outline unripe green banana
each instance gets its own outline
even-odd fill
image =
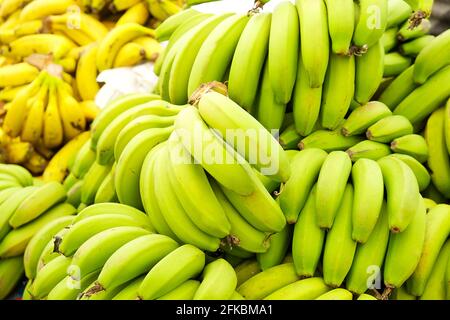
[[[393,53],[389,53],[384,56],[384,60],[383,77],[387,78],[396,76],[400,74],[410,67],[412,63],[412,59],[409,57],[402,56],[400,53],[396,52],[391,52]]]
[[[75,184],[75,185],[71,187],[71,189],[67,191],[67,198],[66,202],[74,206],[75,207],[77,207],[81,205],[81,196],[83,183],[82,179]]]
[[[339,127],[348,111],[353,97],[355,93],[355,56],[341,56],[331,53],[329,65],[323,89],[323,99],[321,111],[321,123],[323,127],[332,130],[334,130]]]
[[[70,225],[60,230],[55,235],[45,246],[43,250],[39,257],[36,271],[38,272],[46,265],[51,261],[60,256],[62,255],[58,252],[58,247],[64,236],[68,231],[70,229]]]
[[[85,175],[89,170],[89,169],[95,161],[96,157],[96,153],[91,148],[92,142],[90,138],[80,149],[76,156],[74,160],[74,164],[72,168],[71,172],[75,177],[79,179],[83,179]]]
[[[175,289],[157,299],[158,300],[193,300],[197,290],[200,286],[200,282],[195,280],[188,280],[182,284]]]
[[[357,300],[378,300],[378,299],[371,295],[367,294],[361,294],[358,298]]]
[[[298,281],[284,287],[274,292],[268,296],[263,299],[265,300],[311,300],[315,299],[329,291],[330,289],[326,284],[322,278],[316,278],[311,278]]]
[[[416,124],[425,119],[445,102],[448,98],[450,91],[450,66],[447,66],[430,77],[427,82],[415,90],[398,105],[393,114],[402,115],[409,119],[411,123]]]
[[[205,264],[205,256],[202,251],[191,245],[187,244],[176,249],[158,262],[150,271],[145,278],[140,287],[138,293],[140,298],[144,300],[149,300],[156,299],[173,290],[186,281],[197,276],[202,270]]]
[[[353,43],[360,48],[365,46],[369,48],[378,42],[386,29],[388,22],[388,0],[359,0],[360,12],[353,37]]]
[[[380,120],[368,128],[366,135],[369,140],[375,141],[383,143],[389,143],[398,138],[403,136],[408,135],[413,133],[413,126],[406,117],[401,116],[397,115],[386,117]]]
[[[353,162],[356,162],[361,159],[365,159],[378,160],[382,158],[391,154],[390,148],[385,144],[378,142],[366,140],[357,144],[346,151],[350,157]]]
[[[156,263],[180,246],[176,242],[166,236],[154,234],[150,234],[136,239],[126,244],[117,250],[108,260],[105,264],[99,276],[94,289],[89,294],[104,291],[108,292],[150,271]]]
[[[111,203],[118,202],[118,200],[115,186],[114,182],[115,170],[116,166],[114,164],[110,172],[103,181],[100,185],[95,196],[94,202],[95,204],[104,203]]]
[[[66,177],[66,178],[63,183],[63,185],[64,189],[68,192],[72,187],[80,181],[71,173]]]
[[[425,132],[425,138],[427,142],[429,150],[428,168],[430,169],[433,183],[436,188],[445,198],[450,198],[450,160],[445,139],[445,121],[444,117],[446,111],[442,108],[434,112],[428,120]]]
[[[208,264],[204,269],[202,277],[202,281],[195,294],[192,300],[225,300],[230,298],[235,291],[237,283],[237,277],[235,272],[231,265],[226,261],[222,259],[218,259]]]
[[[430,35],[426,35],[403,44],[399,47],[399,51],[400,51],[402,55],[412,56],[413,57],[417,57],[422,51],[423,50],[432,43],[435,38],[434,36]],[[416,66],[413,67],[416,68]]]
[[[313,148],[321,149],[327,152],[338,151],[344,151],[353,146],[359,143],[365,139],[360,136],[349,136],[347,137],[343,135],[340,128],[333,131],[325,130],[319,130],[314,132],[310,135],[301,140],[299,144],[299,150],[305,150]]]
[[[392,141],[391,146],[392,151],[396,153],[405,154],[411,156],[417,160],[421,163],[425,163],[428,159],[428,148],[427,144],[425,140],[421,135],[411,134],[412,135],[407,135],[396,139]]]
[[[379,101],[385,104],[392,110],[393,110],[409,95],[414,91],[417,87],[413,79],[414,66],[411,66],[395,78],[391,84],[385,89],[384,89],[379,98]]]
[[[419,162],[414,158],[410,156],[401,154],[392,154],[391,156],[398,159],[402,161],[410,167],[416,177],[419,187],[419,189],[421,192],[427,189],[430,184],[431,180],[431,177],[427,169]]]
[[[414,79],[416,83],[422,84],[426,82],[428,78],[444,67],[450,64],[450,56],[447,51],[450,50],[450,29],[438,35],[428,46],[426,46],[423,50],[417,57],[414,69]]]
[[[306,136],[312,133],[318,121],[321,107],[322,97],[322,86],[313,89],[310,85],[309,75],[305,67],[302,57],[300,54],[298,63],[297,78],[293,95],[293,111],[295,126],[295,128],[300,135]]]
[[[272,14],[268,13],[257,13],[251,17],[242,33],[236,48],[230,69],[229,78],[229,94],[230,98],[251,113],[254,113],[254,103],[258,88],[259,81],[265,58],[268,51]],[[248,72],[242,73],[243,67]]]
[[[131,283],[127,282],[121,285],[110,290],[97,291],[97,281],[95,281],[90,285],[78,296],[77,300],[112,300],[116,295],[127,287],[127,286]]]
[[[416,296],[422,296],[424,290],[440,251],[444,244],[450,233],[450,206],[448,205],[441,204],[432,209],[427,216],[425,239],[421,257],[417,266],[410,280],[408,280],[408,288],[410,293]]]
[[[138,298],[138,291],[141,284],[145,277],[144,275],[133,280],[124,288],[116,295],[114,297],[112,300],[137,300]]]
[[[340,288],[339,288],[326,292],[328,293],[323,294],[315,299],[316,300],[353,300],[353,295],[350,291]]]
[[[7,297],[14,289],[23,276],[23,266],[22,257],[16,257],[14,258],[4,259],[0,260],[0,280],[2,284],[0,287],[0,299],[6,299]]]
[[[361,107],[354,110],[349,116],[344,123],[342,127],[342,132],[344,136],[350,136],[362,134],[366,132],[368,128],[380,120],[384,118],[388,117],[392,115],[392,113],[388,107],[382,102],[373,101],[366,104]]]
[[[309,196],[305,206],[301,212],[294,229],[292,244],[292,256],[296,272],[301,277],[313,277],[316,273],[317,268],[322,252],[325,236],[325,231],[319,227],[316,221],[317,212],[316,207],[316,188],[313,188]]]
[[[249,259],[251,260],[245,260],[235,267],[235,270],[237,278],[237,286],[239,287],[242,283],[246,282],[246,281],[262,271],[261,269],[258,261],[254,259]]]
[[[422,294],[419,300],[446,300],[446,295],[448,284],[446,280],[446,275],[447,265],[449,260],[450,254],[450,241],[447,241],[442,248],[437,258]]]
[[[99,272],[100,271],[96,271],[86,275],[81,278],[79,277],[74,279],[70,276],[67,276],[63,279],[48,293],[47,300],[76,300],[79,294],[85,290],[89,285],[97,279]]]
[[[94,203],[95,197],[99,187],[104,180],[110,172],[113,166],[106,165],[108,166],[103,166],[95,162],[91,167],[84,178],[81,193],[81,199],[82,203],[89,205]]]
[[[411,7],[406,1],[402,0],[388,0],[388,18],[387,27],[389,28],[393,26],[396,26],[407,20],[411,15],[413,13],[413,9]]]
[[[268,296],[279,289],[280,289],[299,280],[299,278],[296,273],[293,263],[286,263],[266,270],[257,274],[246,281],[237,288],[237,292],[243,296],[246,300],[259,300]]]
[[[388,53],[397,46],[398,42],[397,37],[398,28],[396,26],[385,31],[380,41],[382,44],[385,53]]]
[[[333,227],[328,233],[326,238],[323,256],[323,270],[324,280],[327,285],[334,287],[339,287],[343,282],[352,265],[352,263],[356,250],[357,243],[352,238],[352,216],[353,194],[353,188],[351,185],[347,185],[342,202],[337,214]]]
[[[409,301],[417,300],[417,297],[414,296],[408,293],[405,287],[406,286],[402,286],[393,290],[392,294],[390,296],[390,300]]]
[[[286,217],[288,223],[292,224],[296,223],[300,212],[303,208],[306,202],[308,196],[320,172],[321,167],[327,156],[325,151],[318,149],[307,149],[309,150],[304,150],[297,154],[292,161],[291,168],[292,175],[290,180],[283,186],[279,198],[279,202],[282,210]]]
[[[406,230],[400,233],[391,233],[387,252],[384,265],[384,281],[387,288],[400,288],[414,272],[419,262],[423,247],[425,237],[426,221],[426,210],[423,200],[421,200],[418,206],[415,206],[416,212],[412,221]]]
[[[197,10],[190,8],[178,13],[168,18],[161,23],[155,30],[155,36],[158,41],[164,41],[169,40],[173,33],[188,19],[192,17],[196,16],[200,14]]]
[[[306,71],[309,76],[309,84],[311,88],[320,88],[324,82],[328,66],[330,49],[327,12],[326,6],[323,0],[297,0],[296,3],[300,19],[301,49],[301,54]]]
[[[279,141],[284,150],[288,150],[297,149],[300,142],[302,138],[298,133],[294,124],[293,124],[288,127],[280,134]]]
[[[426,19],[423,19],[420,24],[416,27],[412,29],[410,27],[410,22],[406,21],[401,27],[397,34],[397,37],[400,42],[406,42],[406,41],[415,39],[428,34],[431,28],[431,24],[430,20]]]
[[[31,186],[33,185],[33,178],[28,170],[18,165],[8,164],[9,165],[4,164],[0,164],[0,173],[3,173],[13,177],[18,181],[19,181],[20,185],[24,187]]]
[[[354,165],[352,171],[352,177],[354,188],[354,196],[352,214],[352,239],[360,243],[364,243],[369,239],[371,234],[377,223],[382,207],[384,192],[384,186],[382,170],[376,161],[367,159],[359,159]]]
[[[290,226],[286,225],[284,229],[281,232],[273,234],[270,238],[270,246],[265,253],[257,253],[257,259],[260,265],[262,270],[266,270],[277,265],[281,264],[287,252],[292,241],[292,231]]]
[[[447,102],[445,110],[444,123],[444,127],[445,137],[447,148],[449,154],[450,156],[450,98]]]
[[[425,204],[427,211],[427,213],[433,208],[438,205],[437,204],[437,203],[431,199],[425,198],[424,199]]]
[[[340,0],[324,0],[327,8],[328,20],[328,26],[332,44],[332,51],[336,54],[348,54],[349,52],[353,35],[355,26],[355,20],[354,3],[350,0],[338,1]]]
[[[368,49],[367,53],[363,54],[362,56],[356,57],[356,71],[355,80],[356,82],[354,99],[361,104],[365,104],[369,102],[376,92],[382,82],[384,69],[384,56],[385,56],[383,44],[379,41],[374,45]]]
[[[59,257],[53,260],[45,266],[38,272],[36,277],[32,285],[29,290],[34,299],[41,299],[47,296],[50,291],[66,276],[69,265],[70,267],[71,259],[63,256],[59,256]]]
[[[320,171],[316,187],[316,197],[317,223],[320,228],[327,229],[331,229],[336,215],[342,201],[349,177],[352,170],[352,163],[347,153],[340,151],[336,151],[330,153],[325,160]]]
[[[381,279],[381,270],[386,253],[389,237],[388,215],[386,209],[386,203],[384,203],[380,216],[375,227],[367,241],[363,244],[358,245],[352,266],[346,280],[346,288],[356,294],[362,294],[372,287],[376,281]]]
[[[273,12],[271,25],[268,56],[268,68],[270,76],[270,80],[274,96],[276,102],[283,104],[287,104],[291,99],[296,77],[298,59],[300,32],[299,19],[296,7],[291,2],[282,2],[275,7]]]

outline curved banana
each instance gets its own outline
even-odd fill
[[[384,89],[379,98],[379,101],[387,105],[390,110],[394,110],[401,102],[417,88],[417,84],[413,80],[414,66],[411,66],[396,77],[388,87]]]
[[[290,245],[292,241],[292,234],[291,227],[287,224],[281,232],[271,235],[269,240],[270,242],[270,246],[265,253],[257,253],[257,260],[260,265],[262,270],[266,270],[277,265],[281,263],[285,257]]]
[[[168,18],[161,23],[155,30],[155,36],[158,41],[162,42],[170,39],[174,32],[187,20],[200,14],[201,13],[195,10],[196,9],[189,8],[178,13]],[[121,11],[124,9],[119,7],[115,6],[117,11]],[[135,2],[139,2],[138,0]],[[125,1],[128,2],[130,1]]]
[[[393,140],[391,144],[391,148],[393,152],[408,155],[414,158],[421,163],[425,163],[428,159],[429,154],[428,147],[427,143],[423,136],[415,134],[410,134],[412,135],[407,135]]]
[[[394,77],[400,74],[411,66],[413,60],[409,57],[402,56],[400,53],[396,52],[391,52],[393,53],[389,53],[384,56],[384,68],[383,75],[385,78]]]
[[[118,52],[113,64],[113,68],[117,68],[134,66],[139,64],[143,62],[146,57],[145,51],[143,47],[139,44],[134,42],[129,42],[122,47]]]
[[[409,120],[405,117],[397,115],[393,115],[384,118],[378,121],[367,129],[366,135],[368,139],[374,141],[384,143],[390,143],[394,140],[400,137],[407,135],[413,134],[414,129],[412,125]]]
[[[378,160],[382,158],[391,154],[391,151],[388,145],[382,143],[369,140],[365,140],[361,142],[348,149],[346,152],[350,157],[353,162],[356,162],[361,159],[365,159]]]
[[[7,65],[0,68],[0,87],[20,86],[31,83],[34,79],[38,76],[39,72],[37,68],[25,62],[16,64]]]
[[[14,290],[23,276],[23,266],[22,257],[14,257],[16,258],[4,259],[0,260],[0,281],[2,282],[2,286],[0,288],[0,299],[6,299],[10,293]]]
[[[76,46],[72,41],[65,37],[60,35],[52,34],[34,34],[32,35],[27,35],[18,39],[14,41],[9,44],[10,48],[10,53],[11,55],[24,58],[36,53],[43,54],[52,54],[57,60],[65,55],[72,49]]]
[[[311,278],[298,281],[284,287],[274,292],[268,296],[263,299],[265,300],[313,300],[319,297],[329,291],[331,289],[326,284],[322,278],[315,277],[317,278]]]
[[[98,45],[91,45],[84,50],[80,56],[77,67],[75,79],[80,95],[83,100],[94,100],[100,88],[96,80],[97,79],[96,58],[98,49]]]
[[[145,25],[150,15],[146,4],[142,1],[134,5],[127,9],[127,10],[119,19],[116,24],[116,26],[119,26],[128,23],[136,23],[141,25]]]
[[[63,86],[57,84],[58,105],[59,109],[59,113],[61,117],[64,132],[64,136],[66,140],[71,140],[81,134],[85,130],[86,126],[86,120],[83,112],[78,101],[67,91],[65,90]],[[62,81],[59,82],[62,84]]]
[[[114,180],[115,180],[115,166],[113,166],[110,172],[99,186],[95,196],[94,203],[96,204],[101,203],[114,202],[118,202]]]
[[[111,171],[113,167],[109,166],[104,166],[100,165],[96,162],[94,162],[90,169],[86,174],[83,180],[83,184],[81,192],[81,199],[82,203],[89,205],[94,203],[95,197],[99,187],[104,180]]]
[[[82,293],[98,276],[99,272],[97,271],[75,279],[70,276],[67,276],[62,280],[48,293],[47,300],[76,300],[80,293]]]
[[[353,296],[351,292],[347,290],[340,288],[326,292],[314,300],[353,300]]]
[[[63,142],[64,137],[63,126],[60,113],[59,111],[57,93],[55,84],[51,82],[48,95],[48,103],[44,115],[43,139],[44,145],[48,148],[55,148],[61,145]]]
[[[409,42],[403,44],[399,47],[399,51],[400,51],[402,55],[416,57],[428,46],[434,41],[435,37],[435,36],[431,35],[427,35],[413,40]]]
[[[360,0],[359,7],[360,5],[358,21],[355,28],[355,32],[353,36],[353,42],[356,46],[369,48],[378,42],[386,29],[388,22],[388,0]]]
[[[200,285],[200,282],[195,280],[188,280],[182,284],[175,289],[157,299],[158,300],[193,300],[195,294]]]
[[[230,298],[235,291],[237,283],[237,277],[234,269],[228,262],[223,259],[218,259],[206,265],[202,275],[202,280],[192,300],[225,300]]]
[[[4,164],[0,164],[0,173],[8,174],[18,180],[20,184],[24,187],[30,186],[33,185],[33,178],[29,171],[22,167],[17,165],[8,164],[8,165]]]
[[[411,15],[413,13],[413,9],[408,2],[409,1],[399,0],[389,0],[388,3],[388,15],[387,28],[392,28],[390,27],[396,26],[402,23],[408,19]]]
[[[342,1],[336,0],[324,0],[327,8],[328,20],[328,25],[332,46],[332,53],[344,55],[349,53],[355,26],[355,10],[353,1],[347,0]]]
[[[116,295],[114,297],[112,300],[134,300],[138,299],[138,291],[141,284],[145,277],[146,276],[141,276],[132,281],[123,289]]]
[[[69,8],[70,6],[74,5],[74,0],[36,0],[32,1],[23,8],[20,14],[20,21],[22,22],[40,19],[42,19],[48,16],[53,15],[65,13]]]

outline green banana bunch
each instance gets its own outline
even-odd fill
[[[171,16],[162,22],[155,30],[155,36],[158,41],[165,41],[170,39],[173,34],[186,20],[196,16],[200,14],[197,10],[190,8],[185,10],[181,11],[177,14]]]

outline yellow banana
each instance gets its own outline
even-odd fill
[[[86,126],[86,123],[83,112],[79,104],[73,96],[61,85],[62,81],[59,81],[59,86],[57,82],[58,105],[63,125],[64,132],[64,136],[66,140],[71,140],[82,132],[83,132]]]
[[[0,68],[0,88],[2,87],[19,86],[30,83],[38,76],[39,70],[35,67],[25,62],[17,64],[9,65]]]
[[[41,87],[35,99],[31,105],[29,110],[27,116],[21,135],[21,140],[27,142],[33,143],[33,144],[37,143],[40,138],[43,131],[44,117],[45,109],[47,102],[49,84],[47,79]]]
[[[117,22],[116,26],[119,26],[128,23],[136,23],[144,26],[149,17],[149,12],[146,4],[142,1],[129,8],[120,18]]]

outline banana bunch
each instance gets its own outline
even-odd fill
[[[222,300],[240,297],[235,291],[237,284],[237,278],[234,268],[225,260],[221,258],[207,261],[205,253],[191,245],[181,245],[167,236],[156,234],[148,216],[143,212],[123,204],[103,203],[88,207],[75,216],[62,217],[45,226],[31,239],[24,256],[24,270],[29,282],[25,293],[27,299],[68,300],[140,300]]]

